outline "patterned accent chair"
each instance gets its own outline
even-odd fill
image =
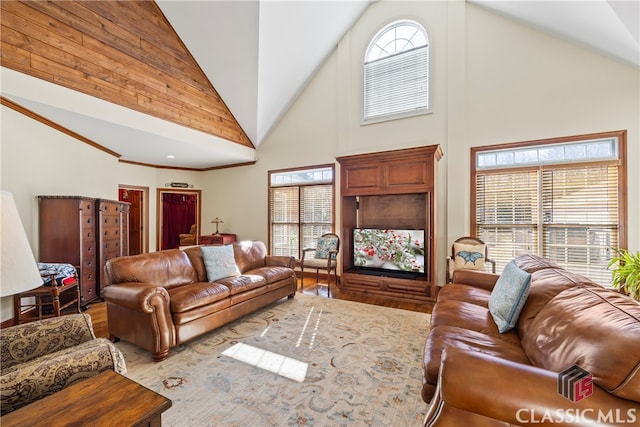
[[[334,233],[325,233],[317,239],[316,248],[305,248],[302,252],[302,258],[300,262],[301,272],[301,291],[304,287],[304,269],[315,269],[316,275],[316,281],[317,285],[323,285],[319,283],[319,271],[324,269],[327,273],[327,279],[328,295],[330,298],[331,271],[333,271],[335,283],[337,287],[337,255],[339,251],[340,240],[338,235]],[[318,287],[316,287],[316,293],[318,293]]]
[[[96,338],[92,327],[91,318],[88,314],[82,313],[40,320],[3,329],[0,335],[1,364],[2,368],[0,378],[1,400],[0,410],[3,415],[56,392],[66,387],[109,369],[121,374],[126,373],[125,361],[121,351],[105,338]]]
[[[468,236],[459,238],[453,243],[452,248],[451,256],[447,257],[446,283],[450,283],[453,276],[453,272],[458,269],[465,269],[487,271],[495,273],[496,269],[495,261],[488,258],[488,252],[486,243],[480,239]]]

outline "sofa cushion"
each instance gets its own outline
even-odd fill
[[[479,305],[484,307],[488,307],[488,302],[491,292],[485,289],[479,288],[475,286],[459,283],[450,283],[441,287],[438,293],[437,298],[438,302],[449,300],[462,301]]]
[[[247,271],[246,274],[251,275],[256,275],[264,277],[267,283],[274,283],[281,280],[290,279],[294,274],[293,270],[287,267],[277,266],[270,266],[266,267],[262,267],[255,269]]]
[[[529,365],[530,363],[527,357],[519,344],[515,344],[504,340],[497,337],[455,326],[437,326],[431,328],[426,342],[424,356],[424,374],[427,382],[436,385],[440,367],[441,355],[443,350],[451,347],[460,348],[479,352],[515,362]]]
[[[116,284],[127,282],[135,282],[148,283],[167,288],[197,282],[197,275],[188,257],[185,252],[179,249],[169,249],[161,251],[131,256],[111,258],[107,264],[111,283]]]
[[[564,290],[577,286],[598,286],[585,277],[569,271],[561,269],[550,268],[538,270],[532,273],[531,282],[529,293],[527,300],[520,314],[517,324],[518,333],[522,338],[528,331],[528,324],[536,317],[539,312],[551,299]]]
[[[488,308],[478,305],[461,301],[447,300],[445,301],[440,301],[434,306],[431,316],[431,327],[442,326],[451,326],[483,333],[514,344],[520,346],[520,339],[514,330],[504,333],[500,333],[494,320]]]
[[[263,276],[251,274],[241,274],[243,275],[225,278],[220,280],[217,282],[227,287],[230,291],[230,295],[235,295],[253,289],[260,287],[265,287],[267,283],[266,279]]]
[[[201,249],[204,263],[207,274],[208,282],[214,282],[220,279],[233,276],[237,276],[240,272],[235,261],[233,247],[230,245],[224,245],[220,246],[202,246]]]
[[[266,266],[266,260],[267,252],[265,244],[260,241],[242,241],[233,243],[234,252],[236,263],[241,273],[243,274],[248,271],[257,268]]]
[[[524,254],[517,256],[514,260],[519,268],[530,273],[544,269],[551,268],[560,269],[561,267],[555,263],[548,259],[536,255],[530,254]]]
[[[523,348],[533,365],[556,372],[560,372],[576,364],[593,375],[593,382],[616,396],[640,402],[640,304],[614,291],[595,286],[593,287],[574,287],[561,292],[544,307],[530,324],[527,333],[522,340]]]
[[[454,253],[454,269],[468,269],[485,270],[485,259],[486,245],[482,244],[477,245],[458,243],[453,243]]]
[[[201,246],[193,246],[186,248],[181,248],[187,255],[192,265],[196,272],[197,276],[197,282],[208,282],[207,275],[202,254]]]
[[[172,288],[168,290],[170,297],[170,309],[172,313],[179,313],[191,310],[195,308],[210,304],[228,297],[230,294],[229,288],[218,283],[198,282],[200,283],[191,284]]]
[[[503,333],[515,327],[519,315],[526,301],[529,291],[531,278],[531,274],[518,268],[515,262],[511,261],[505,267],[490,296],[488,306],[499,331]]]

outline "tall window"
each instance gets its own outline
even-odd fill
[[[626,192],[623,188],[626,184],[625,152],[626,132],[612,132],[600,134],[472,149],[472,213],[472,228],[478,237],[488,244],[490,255],[495,258],[500,271],[514,256],[526,253],[536,254],[550,259],[567,269],[576,271],[603,285],[611,283],[611,273],[606,267],[613,247],[624,247],[626,243]]]
[[[317,237],[334,230],[334,165],[324,165],[301,169],[273,171],[269,172],[269,243],[271,255],[292,256],[299,260],[303,248],[315,247]]]
[[[364,66],[363,117],[364,121],[375,121],[387,118],[423,113],[429,110],[429,42],[427,33],[421,25],[413,21],[397,21],[383,28],[371,41],[366,52]]]

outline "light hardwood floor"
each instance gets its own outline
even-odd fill
[[[407,310],[420,312],[431,313],[433,303],[391,301],[386,298],[372,295],[363,295],[342,291],[337,287],[332,285],[330,298],[346,300]],[[96,336],[101,337],[108,337],[108,327],[107,320],[106,303],[102,302],[94,302],[86,312],[91,315],[94,329]],[[316,287],[318,287],[318,294],[327,298],[327,287],[314,284],[307,284],[303,290],[304,294],[316,295]]]

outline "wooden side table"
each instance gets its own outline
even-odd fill
[[[14,325],[42,319],[50,317],[60,317],[62,309],[63,310],[76,304],[77,313],[81,313],[81,302],[79,281],[76,279],[74,282],[62,285],[44,285],[34,289],[14,295]],[[60,295],[69,295],[74,292],[73,297],[61,305]],[[35,302],[23,302],[27,298],[33,298]],[[44,307],[51,307],[49,312]]]
[[[1,419],[3,427],[16,426],[33,426],[45,424],[52,427],[59,426],[138,426],[161,427],[161,414],[172,406],[171,400],[111,370],[108,370],[88,379],[81,381],[3,416]]]
[[[199,236],[199,244],[204,245],[224,245],[229,244],[235,242],[237,238],[236,234],[224,233],[218,233],[220,234],[204,235]]]

